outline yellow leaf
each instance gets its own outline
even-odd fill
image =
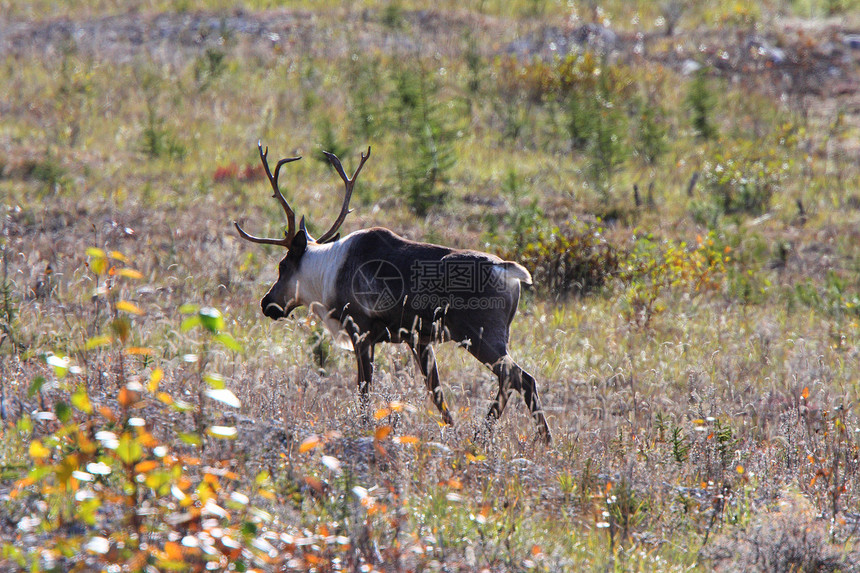
[[[151,392],[155,392],[164,376],[163,370],[160,367],[153,370],[150,375],[150,379],[148,385],[148,390]]]
[[[174,401],[172,396],[165,392],[157,392],[156,396],[158,400],[167,405],[171,405]]]
[[[388,425],[382,426],[376,429],[374,436],[375,440],[380,441],[386,439],[392,430],[392,427]]]
[[[128,268],[123,268],[118,271],[119,275],[126,278],[135,279],[142,279],[143,277],[142,273],[134,269]]]
[[[34,440],[30,443],[29,450],[29,454],[31,458],[38,459],[42,459],[48,457],[50,454],[50,450],[45,447],[39,440]]]
[[[85,250],[87,255],[93,258],[105,258],[106,254],[104,250],[94,247],[90,247]]]
[[[744,466],[740,465],[739,464],[736,468],[737,473],[740,475],[744,474],[745,470]]]
[[[119,311],[124,311],[132,314],[141,315],[144,313],[137,305],[128,301],[120,301],[116,303],[116,309]]]
[[[322,441],[320,437],[316,435],[311,435],[302,442],[299,448],[299,453],[304,453],[309,451],[321,445]]]
[[[109,345],[112,341],[111,337],[106,335],[98,335],[88,339],[85,344],[85,350],[90,350],[97,347]]]
[[[128,258],[122,253],[118,251],[114,250],[109,253],[109,256],[114,259],[123,262],[128,262]]]

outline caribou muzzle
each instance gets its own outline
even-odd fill
[[[287,304],[286,308],[275,302],[268,297],[264,297],[261,302],[262,311],[265,316],[273,320],[277,320],[281,318],[285,318],[299,305],[293,304]]]

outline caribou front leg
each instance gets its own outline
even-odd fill
[[[453,425],[453,419],[444,398],[440,383],[434,350],[430,345],[418,343],[410,346],[419,365],[421,371],[425,379],[425,383],[435,405],[440,412],[444,423],[449,425]]]
[[[374,353],[374,345],[367,341],[366,337],[358,334],[356,329],[352,328],[350,333],[356,358],[357,366],[357,384],[359,392],[359,398],[362,415],[369,421],[370,407],[370,403],[369,392],[372,381]]]

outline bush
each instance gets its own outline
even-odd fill
[[[562,227],[556,227],[548,231],[537,232],[534,240],[526,245],[521,251],[506,253],[506,258],[515,259],[529,269],[539,290],[555,298],[562,298],[572,295],[584,295],[601,289],[613,275],[618,273],[623,255],[606,241],[599,226],[573,221]]]
[[[708,82],[707,68],[701,67],[695,74],[686,97],[686,102],[691,114],[691,122],[697,134],[701,139],[708,140],[716,138],[718,132],[713,123],[712,115],[716,106],[716,97]]]
[[[395,74],[395,88],[390,97],[391,127],[398,142],[395,160],[400,191],[411,209],[419,216],[425,216],[431,207],[444,201],[446,193],[442,186],[447,182],[448,173],[457,161],[452,143],[457,134],[449,118],[450,110],[439,100],[439,88],[435,80],[418,61],[418,65],[405,65]]]
[[[773,196],[781,187],[783,173],[786,168],[780,159],[770,155],[760,155],[761,151],[755,150],[746,155],[742,152],[736,155],[731,152],[716,153],[711,160],[706,162],[702,174],[705,190],[714,206],[722,213],[727,215],[740,214],[759,215],[768,211]]]
[[[721,290],[726,279],[727,265],[731,260],[729,247],[722,247],[712,234],[706,237],[698,237],[695,249],[684,242],[658,241],[649,235],[638,239],[629,254],[625,257],[623,270],[619,274],[625,290],[622,300],[625,306],[624,313],[630,322],[642,327],[648,327],[653,317],[666,309],[666,298],[672,292],[688,294],[691,298],[700,293]]]

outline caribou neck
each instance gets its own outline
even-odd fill
[[[300,305],[309,306],[315,303],[323,305],[326,309],[331,310],[337,301],[337,280],[338,274],[350,252],[352,242],[356,234],[353,233],[339,240],[324,244],[313,242],[308,243],[307,249],[302,256],[298,271],[298,289],[297,298]]]

